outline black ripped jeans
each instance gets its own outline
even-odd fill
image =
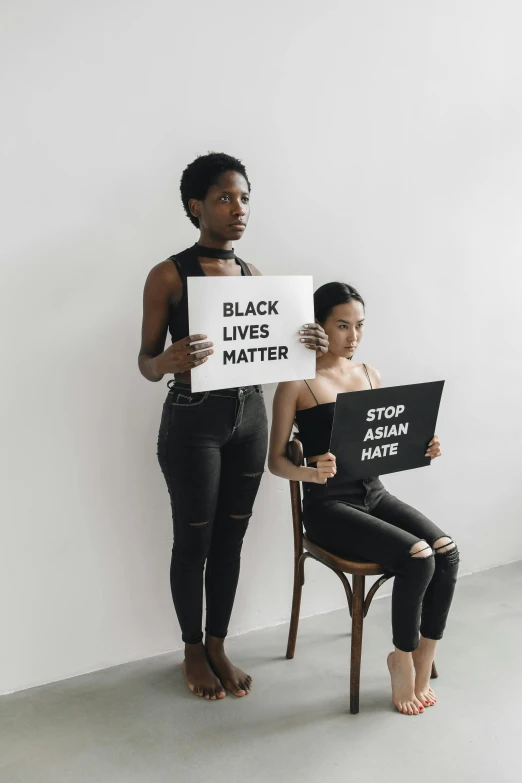
[[[441,538],[450,537],[420,512],[387,492],[378,478],[361,481],[346,481],[345,485],[333,490],[326,485],[304,484],[304,522],[308,538],[339,556],[358,558],[379,563],[389,572],[395,575],[392,597],[392,619],[393,643],[398,649],[408,652],[415,651],[419,642],[419,631],[426,639],[441,640],[454,593],[460,556],[457,547],[443,552],[438,552],[444,545],[434,548],[435,554],[427,557],[413,557],[410,553],[412,546],[423,540],[431,547]]]
[[[261,386],[192,393],[188,385],[176,382],[171,387],[164,405],[158,440],[158,457],[170,494],[174,527],[174,539],[170,576],[172,595],[184,642],[195,643],[202,641],[203,573],[205,568],[206,633],[223,639],[227,633],[238,581],[242,545],[264,469],[267,447],[267,418]]]

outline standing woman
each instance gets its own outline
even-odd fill
[[[240,697],[251,691],[251,677],[230,662],[224,648],[239,575],[241,548],[264,469],[267,446],[267,420],[261,386],[255,386],[191,393],[191,369],[209,360],[214,347],[205,334],[188,335],[187,276],[242,276],[259,275],[258,269],[236,257],[231,244],[241,238],[247,226],[250,209],[250,185],[244,165],[238,160],[225,154],[214,153],[196,158],[182,173],[181,196],[186,214],[200,233],[197,244],[157,265],[150,272],[145,283],[141,348],[138,361],[141,374],[151,382],[160,381],[164,375],[175,374],[164,404],[158,440],[158,457],[170,495],[174,527],[174,539],[170,576],[173,600],[185,644],[184,672],[190,690],[208,700],[225,698],[225,688]],[[301,327],[301,340],[309,350],[326,351],[327,339],[322,328],[312,324]],[[206,636],[203,644],[202,620],[204,568],[206,603]],[[171,334],[172,344],[164,351],[167,331]]]
[[[315,317],[324,327],[329,339],[328,352],[318,358],[315,380],[280,383],[275,394],[269,460],[270,472],[285,478],[304,482],[303,519],[309,539],[338,555],[378,562],[395,575],[392,599],[392,622],[394,651],[387,657],[391,677],[393,702],[400,713],[416,715],[437,702],[430,685],[430,677],[437,641],[442,638],[454,591],[460,556],[454,542],[445,532],[420,512],[388,493],[377,476],[355,481],[337,471],[336,457],[328,452],[337,394],[381,387],[379,371],[369,366],[351,361],[364,333],[365,309],[362,297],[353,287],[342,283],[332,282],[320,287],[314,294]],[[286,448],[295,420],[308,466],[297,467],[286,458]],[[427,447],[426,457],[440,457],[440,440],[435,436]]]

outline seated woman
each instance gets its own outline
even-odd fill
[[[329,337],[329,351],[317,359],[317,377],[312,381],[295,381],[280,383],[275,394],[268,469],[277,476],[304,482],[303,502],[304,522],[308,538],[336,555],[378,562],[395,575],[392,599],[392,622],[394,651],[388,657],[393,702],[399,712],[416,715],[437,702],[430,684],[430,676],[437,643],[442,637],[455,587],[459,558],[458,550],[450,537],[421,513],[387,492],[378,477],[355,481],[337,474],[336,457],[328,452],[336,397],[338,393],[381,387],[379,371],[369,366],[351,361],[363,335],[365,315],[364,300],[351,285],[333,282],[320,287],[314,295],[315,315]],[[286,449],[295,421],[308,466],[297,467],[286,458]],[[441,455],[439,439],[434,436],[425,455],[434,458]]]

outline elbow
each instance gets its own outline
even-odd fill
[[[147,378],[147,376],[145,372],[144,361],[144,355],[141,351],[138,356],[137,362],[139,371],[140,373],[143,377]]]
[[[277,476],[281,476],[280,470],[278,470],[278,464],[279,460],[278,456],[269,453],[268,458],[268,468],[270,473]]]
[[[158,375],[151,371],[150,365],[150,361],[153,357],[150,355],[140,352],[138,356],[138,367],[141,374],[145,379],[151,382],[159,382],[163,376]]]

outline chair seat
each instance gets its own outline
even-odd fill
[[[385,573],[385,569],[379,564],[358,559],[346,559],[335,555],[319,546],[311,541],[305,536],[303,536],[303,547],[314,557],[329,567],[342,572],[354,575],[371,576],[380,575]]]

